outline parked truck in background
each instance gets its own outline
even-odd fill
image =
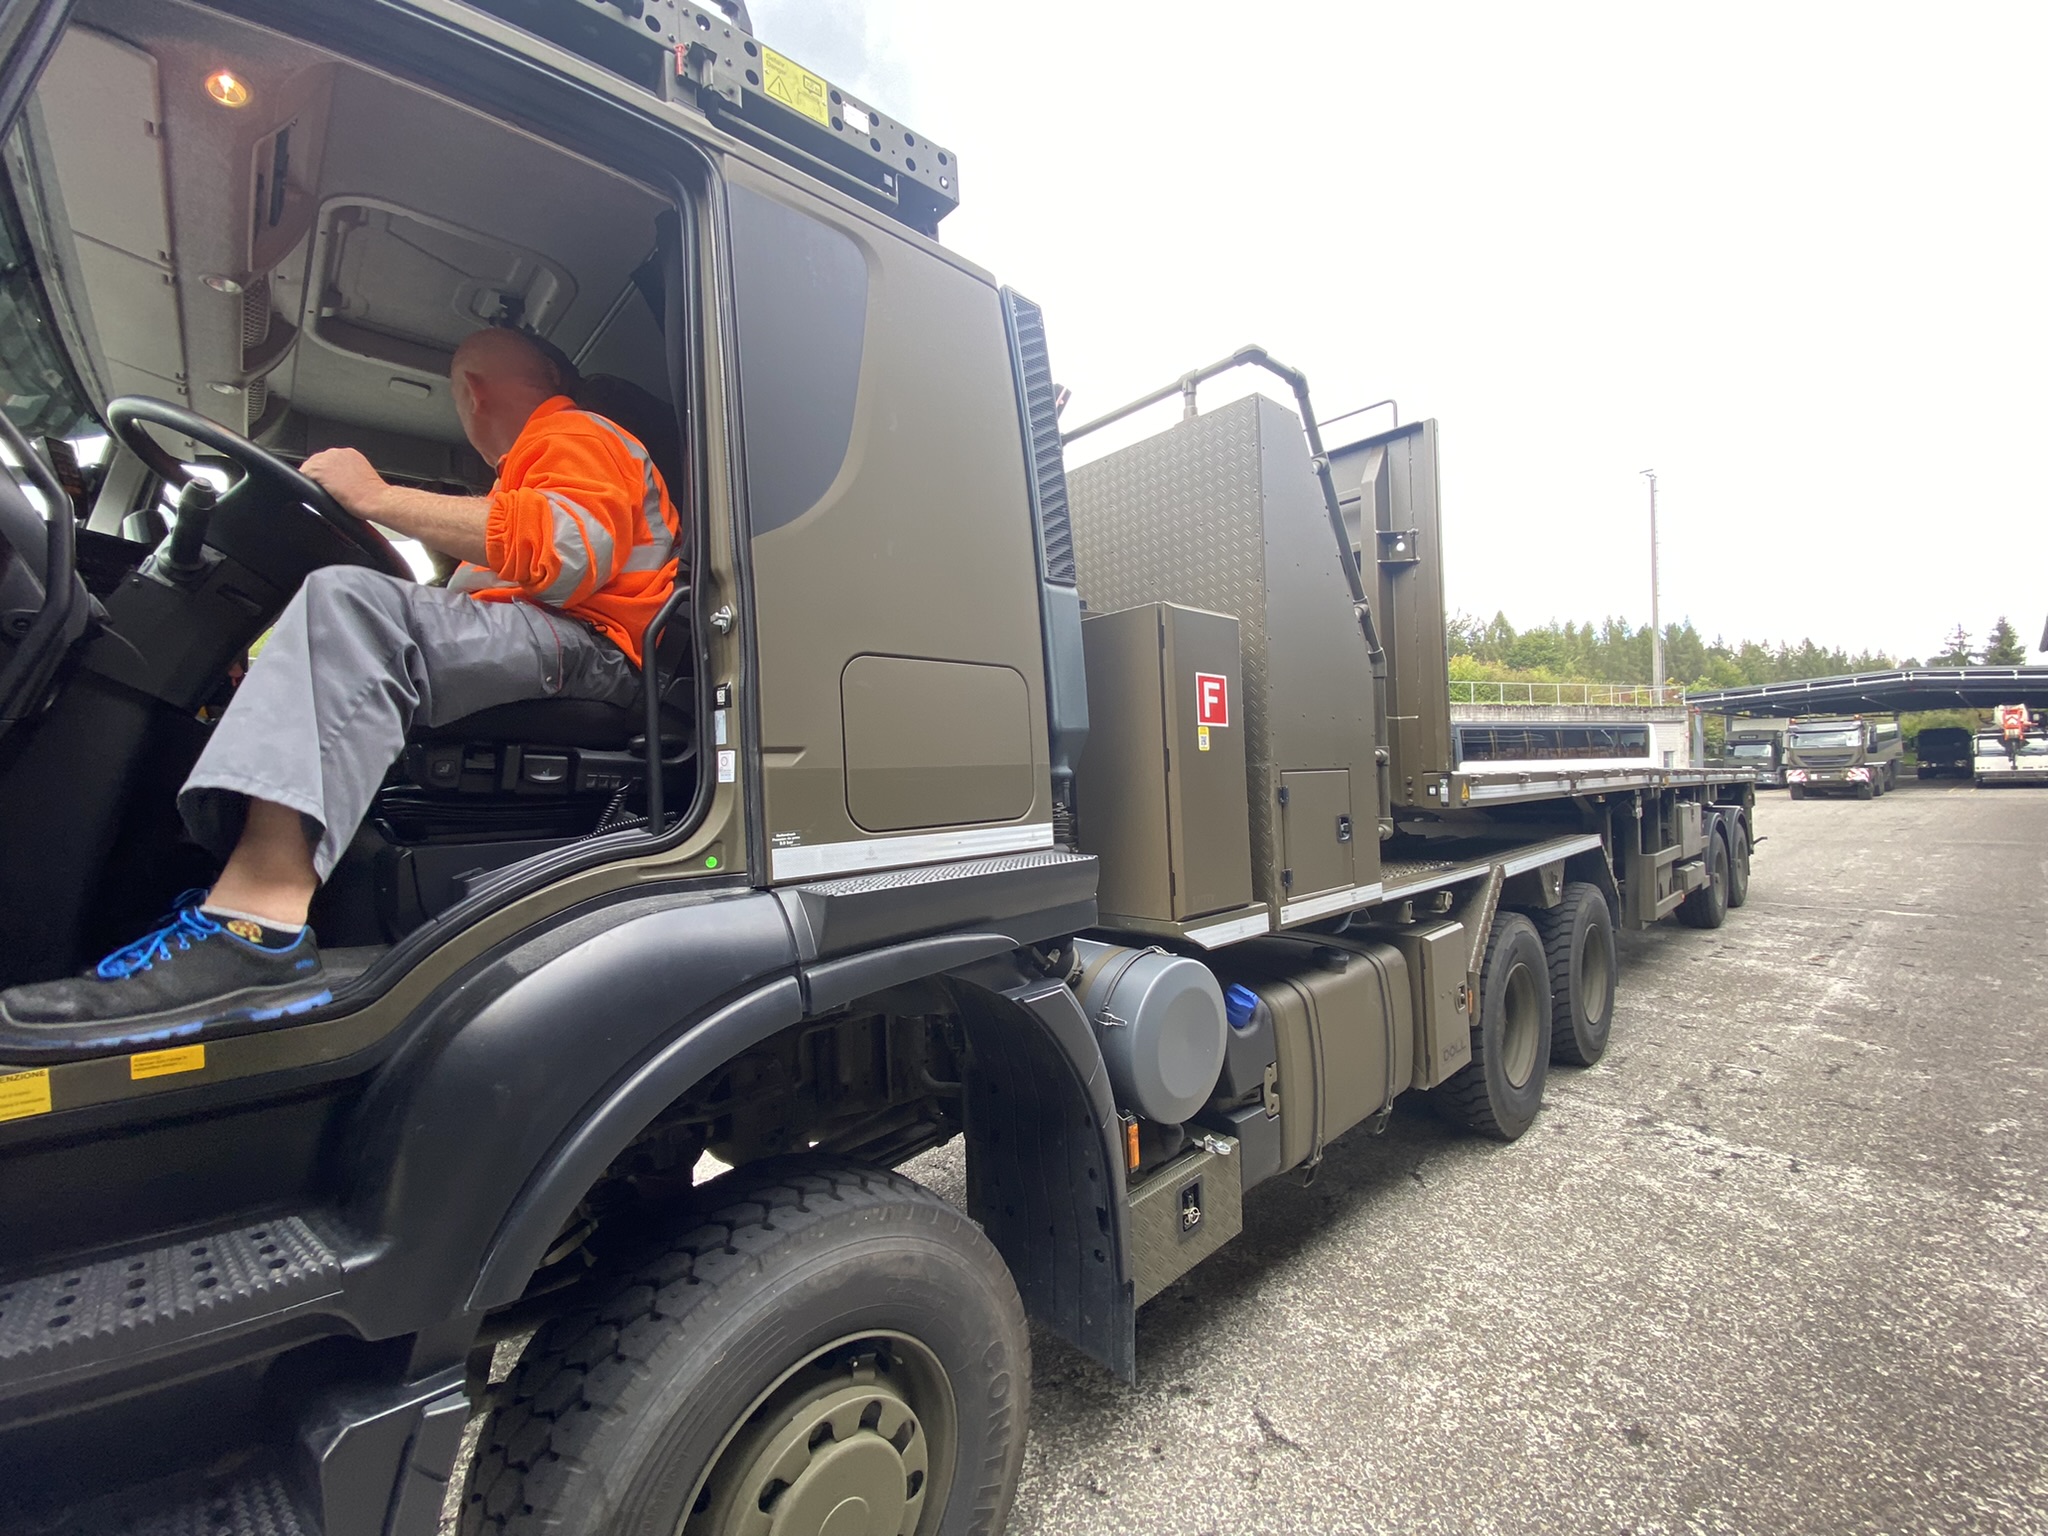
[[[694,559],[644,639],[651,663],[633,711],[548,700],[419,732],[314,910],[329,969],[323,990],[268,1013],[172,1015],[121,1028],[0,1026],[0,1526],[10,1532],[432,1536],[447,1505],[471,1535],[999,1530],[1022,1466],[1031,1365],[1027,1318],[1129,1381],[1138,1307],[1231,1240],[1274,1179],[1312,1173],[1335,1137],[1376,1132],[1403,1094],[1501,1142],[1532,1125],[1550,1068],[1600,1060],[1614,1023],[1617,927],[1719,926],[1749,886],[1752,775],[1636,762],[1458,763],[1448,700],[1434,421],[1325,447],[1304,377],[1251,347],[1110,415],[1182,399],[1179,423],[1070,473],[1042,314],[934,238],[960,187],[952,152],[760,43],[739,4],[409,0],[18,0],[0,13],[9,390],[0,427],[24,486],[0,478],[9,624],[0,636],[0,985],[81,965],[118,921],[207,876],[169,801],[257,636],[308,572],[335,563],[408,571],[381,533],[329,505],[292,465],[320,444],[357,442],[394,478],[476,493],[491,472],[464,452],[443,376],[450,347],[478,323],[518,321],[665,407],[676,435],[666,469]],[[206,526],[165,537],[164,496],[201,466],[234,482]],[[966,1146],[964,1212],[894,1170],[955,1138]],[[1264,369],[1278,392],[1199,412],[1199,383],[1229,367]]]
[[[1792,800],[1811,794],[1849,794],[1860,799],[1872,799],[1895,787],[1904,745],[1897,720],[1856,717],[1818,717],[1793,719],[1787,735],[1787,783]]]
[[[1927,727],[1919,731],[1915,739],[1916,776],[1922,780],[1948,775],[1961,778],[1972,777],[1975,733],[1965,727]]]
[[[1748,768],[1755,772],[1759,788],[1784,788],[1787,783],[1786,722],[1744,720],[1729,730],[1723,745],[1723,759],[1733,765]]]

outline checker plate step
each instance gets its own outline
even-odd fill
[[[319,1526],[304,1514],[275,1462],[264,1461],[226,1480],[202,1484],[189,1477],[82,1506],[26,1528],[36,1536],[318,1536]]]
[[[294,1311],[342,1290],[342,1265],[336,1254],[301,1218],[286,1217],[0,1285],[0,1393]]]

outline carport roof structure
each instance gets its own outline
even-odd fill
[[[2008,703],[2048,710],[2048,666],[1973,666],[1925,668],[1864,673],[1688,693],[1687,705],[1711,713],[1777,717],[1845,713],[1890,713],[1964,708],[1987,709]]]

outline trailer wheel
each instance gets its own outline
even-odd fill
[[[1617,966],[1613,924],[1604,895],[1591,883],[1575,882],[1565,886],[1557,908],[1530,913],[1547,957],[1552,1003],[1550,1054],[1552,1062],[1589,1067],[1603,1056],[1610,1038]]]
[[[1728,906],[1732,909],[1742,907],[1746,902],[1750,875],[1751,855],[1750,839],[1745,827],[1738,820],[1733,826],[1728,895]]]
[[[1706,853],[1709,875],[1707,883],[1687,896],[1678,909],[1678,917],[1685,925],[1704,930],[1718,929],[1724,923],[1729,905],[1730,863],[1726,839],[1718,831],[1711,839]]]
[[[1512,1141],[1526,1131],[1539,1109],[1549,1061],[1552,1017],[1550,972],[1542,941],[1527,916],[1503,911],[1496,917],[1481,970],[1479,1019],[1472,1029],[1473,1060],[1431,1091],[1432,1103],[1451,1121],[1504,1141]]]
[[[596,1298],[553,1320],[536,1336],[484,1424],[460,1527],[465,1536],[735,1536],[754,1533],[988,1532],[1003,1525],[1019,1473],[1027,1423],[1030,1344],[1019,1296],[1001,1258],[973,1222],[923,1187],[890,1172],[812,1156],[762,1164],[728,1175],[714,1211],[698,1228],[618,1272]]]

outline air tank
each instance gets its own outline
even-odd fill
[[[1149,1121],[1174,1125],[1191,1119],[1209,1100],[1222,1069],[1229,1029],[1222,990],[1214,974],[1201,962],[1155,949],[1135,949],[1079,939],[1075,946],[1081,969],[1074,988],[1098,1038],[1118,1105]]]

